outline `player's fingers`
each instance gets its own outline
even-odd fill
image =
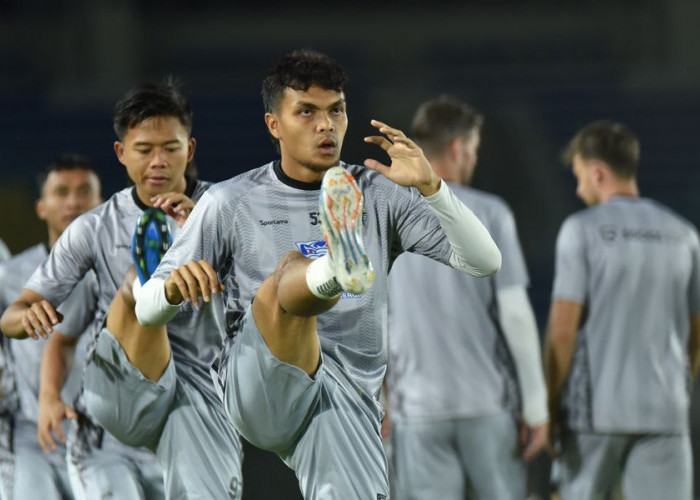
[[[37,340],[39,337],[30,321],[29,320],[26,314],[24,315],[23,315],[21,319],[22,325],[24,329],[28,336],[35,340]]]
[[[192,261],[187,264],[188,271],[189,270],[197,281],[197,285],[202,297],[205,303],[210,301],[212,284],[210,284],[210,277],[201,266],[198,262]]]
[[[181,268],[175,270],[171,273],[170,278],[177,287],[184,301],[190,301],[191,297],[189,293],[189,289],[182,275]]]
[[[26,317],[32,325],[33,330],[41,336],[46,338],[51,333],[52,329],[51,322],[43,309],[36,304],[33,304],[28,312],[27,310]]]
[[[528,427],[523,422],[521,425],[520,423],[519,436],[519,442],[521,447],[526,447],[528,443],[530,432]]]
[[[369,136],[364,138],[364,141],[367,143],[375,144],[381,147],[384,151],[388,151],[393,145],[386,137],[380,136]]]
[[[195,307],[199,306],[199,300],[198,284],[197,280],[188,267],[187,263],[179,269],[182,276],[186,284],[191,301]]]
[[[393,140],[393,137],[405,137],[404,132],[399,129],[392,127],[385,123],[377,120],[371,120],[372,125],[378,128],[380,132],[387,135]]]
[[[66,438],[62,427],[62,418],[58,418],[54,419],[52,423],[52,426],[56,435],[61,442],[64,443],[66,442]]]
[[[363,162],[366,167],[377,171],[383,175],[387,176],[391,169],[387,166],[375,160],[371,159],[367,159]]]
[[[48,454],[50,451],[45,436],[46,431],[44,425],[40,422],[37,428],[37,440],[44,453]]]
[[[57,446],[51,432],[52,425],[49,419],[48,424],[43,433],[44,444],[46,453],[50,453],[52,451],[57,449]]]
[[[58,324],[60,321],[59,315],[53,306],[48,300],[43,300],[38,303],[50,320],[53,325]]]
[[[205,260],[200,260],[198,263],[200,267],[206,274],[208,278],[210,289],[212,293],[218,293],[221,289],[221,284],[217,274],[214,270],[210,263]]]
[[[74,420],[78,418],[77,412],[72,408],[71,407],[66,405],[65,408],[65,416],[66,418]]]

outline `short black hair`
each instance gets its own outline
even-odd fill
[[[468,135],[481,128],[483,124],[483,117],[477,110],[453,96],[447,95],[443,95],[420,104],[413,118],[411,128],[411,134],[414,140],[418,143],[428,156],[440,154],[455,137]]]
[[[575,155],[579,155],[585,160],[599,160],[605,162],[619,178],[626,179],[634,178],[637,174],[640,151],[639,140],[624,124],[608,120],[600,120],[589,124],[582,128],[571,140],[562,154],[562,159],[567,165],[571,165]]]
[[[97,174],[93,165],[87,156],[81,154],[70,152],[64,152],[54,157],[42,171],[37,174],[36,179],[36,184],[37,198],[41,198],[43,193],[43,189],[47,179],[52,172],[58,172],[68,170],[85,170]]]
[[[346,71],[333,59],[327,55],[320,52],[308,49],[298,49],[282,57],[269,69],[264,78],[261,91],[265,112],[274,113],[286,88],[291,88],[296,90],[305,91],[311,86],[317,86],[323,89],[340,92],[344,92],[348,77]]]
[[[162,83],[142,83],[132,88],[116,103],[114,111],[113,127],[116,134],[121,141],[129,129],[150,118],[162,116],[171,116],[178,119],[190,135],[193,125],[193,111],[180,89],[180,84],[171,77]]]

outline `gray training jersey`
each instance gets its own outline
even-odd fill
[[[688,432],[689,385],[688,346],[691,314],[700,312],[700,246],[696,229],[689,223],[658,203],[647,199],[614,197],[609,202],[575,213],[564,221],[557,240],[555,278],[553,292],[554,299],[575,301],[585,306],[573,363],[563,400],[570,427],[576,430],[606,432]]]
[[[401,422],[483,416],[500,412],[505,408],[519,413],[520,398],[515,367],[498,323],[497,290],[513,286],[527,287],[528,277],[512,214],[506,204],[498,197],[473,189],[451,184],[451,188],[460,200],[474,212],[491,234],[502,254],[502,268],[495,276],[484,278],[470,276],[419,255],[407,254],[400,257],[392,269],[389,280],[389,361],[387,381],[392,419]]]
[[[308,184],[293,180],[284,174],[278,161],[213,186],[200,200],[172,248],[168,252],[154,276],[165,279],[173,269],[192,259],[209,261],[225,284],[227,329],[233,335],[246,309],[263,280],[274,271],[280,258],[289,251],[296,250],[311,258],[323,256],[327,251],[319,216],[319,183]],[[413,251],[447,263],[451,253],[451,247],[436,217],[416,191],[400,187],[378,174],[362,167],[343,165],[352,173],[364,195],[363,235],[365,247],[376,272],[374,286],[361,296],[345,294],[334,308],[318,317],[318,328],[324,360],[332,359],[348,375],[353,391],[370,400],[378,395],[386,367],[387,274],[395,258],[403,251]]]
[[[43,352],[47,339],[12,339],[4,337],[2,341],[4,354],[7,360],[6,373],[3,373],[3,406],[17,419],[27,420],[36,423],[38,419],[38,403],[40,370]],[[21,292],[23,286],[32,274],[45,260],[48,255],[47,248],[43,243],[26,250],[0,265],[0,314],[15,301]],[[54,327],[59,332],[67,334],[77,327],[72,318],[81,317],[88,313],[90,300],[94,296],[97,285],[94,273],[89,273],[58,308],[59,312],[64,315],[65,320]],[[78,393],[79,383],[76,378],[81,370],[80,362],[84,356],[85,348],[84,343],[77,351],[74,368],[71,374],[71,383],[65,385],[62,395],[65,401],[72,401]]]
[[[45,264],[40,267],[32,277],[27,287],[41,294],[53,303],[60,302],[87,271],[92,269],[96,272],[99,283],[99,293],[92,314],[85,319],[93,321],[97,332],[101,329],[107,312],[116,292],[128,270],[133,264],[131,256],[132,237],[138,220],[146,206],[138,199],[134,188],[127,188],[115,194],[105,203],[76,219],[58,240]],[[178,376],[188,379],[213,401],[218,402],[208,369],[219,352],[224,335],[223,316],[216,316],[217,308],[203,308],[199,313],[189,304],[183,308],[168,326],[173,358],[178,370]],[[211,184],[200,181],[188,182],[186,194],[196,202]],[[175,237],[180,230],[173,218],[167,218],[171,234]]]

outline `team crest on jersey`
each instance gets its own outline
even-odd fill
[[[312,259],[320,258],[328,253],[328,249],[325,240],[312,240],[314,241],[296,242],[296,245],[300,252],[305,256]]]

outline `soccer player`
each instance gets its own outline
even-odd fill
[[[19,300],[3,318],[2,327],[7,332],[20,334],[33,329],[45,335],[51,332],[55,318],[53,308],[88,269],[95,269],[100,283],[100,292],[94,316],[97,335],[94,348],[86,361],[83,400],[89,414],[116,439],[130,446],[147,448],[155,452],[163,469],[164,478],[158,480],[169,498],[226,498],[240,490],[240,460],[237,434],[225,417],[208,371],[222,340],[222,317],[216,308],[198,311],[186,309],[171,323],[166,336],[136,339],[125,335],[113,335],[102,326],[120,322],[119,314],[105,316],[125,276],[133,265],[131,250],[135,227],[144,221],[145,210],[154,207],[164,210],[147,212],[162,215],[166,231],[175,234],[209,184],[185,176],[186,165],[193,159],[196,143],[192,135],[192,112],[183,95],[172,85],[144,84],[131,89],[115,106],[114,128],[119,140],[113,146],[118,157],[135,186],[120,191],[97,209],[76,220],[57,243],[47,263],[31,279]],[[137,465],[126,463],[118,469],[112,453],[101,453],[101,461],[81,461],[83,448],[93,452],[99,448],[101,434],[88,431],[78,434],[83,447],[76,446],[76,473],[87,487],[107,481],[90,481],[111,466],[120,473],[109,476],[111,493],[115,498],[143,498],[152,496],[144,489],[156,487],[156,477]],[[110,491],[88,491],[86,498],[98,498]],[[147,364],[165,361],[155,371]],[[226,449],[220,449],[220,442],[228,442]]]
[[[14,499],[33,498],[52,499],[73,498],[65,462],[66,449],[62,444],[44,455],[37,441],[39,377],[44,341],[35,342],[2,337],[2,348],[6,363],[3,379],[3,389],[0,414],[0,486],[3,498]],[[22,286],[45,260],[49,250],[70,223],[77,217],[100,203],[100,181],[89,161],[81,155],[65,153],[52,160],[37,179],[38,196],[36,211],[38,217],[46,223],[48,234],[47,242],[33,246],[0,265],[0,311],[4,311],[20,294]],[[89,300],[97,285],[93,274],[89,274],[79,284],[59,309],[67,320],[55,326],[56,330],[71,331],[75,326],[75,319],[87,313]],[[71,399],[77,395],[78,386],[74,385],[64,393],[64,397]],[[76,362],[74,378],[80,376],[80,363]],[[60,428],[56,431],[63,435],[64,429]]]
[[[464,498],[471,489],[478,498],[521,499],[526,497],[525,459],[531,458],[545,445],[547,434],[547,401],[537,327],[527,295],[528,277],[512,214],[505,202],[496,196],[460,185],[462,178],[471,180],[477,161],[482,117],[470,106],[450,96],[442,96],[421,104],[413,118],[412,135],[425,154],[436,173],[486,226],[504,257],[500,272],[492,278],[476,279],[418,255],[406,254],[395,263],[389,281],[389,365],[387,379],[395,473],[396,498],[405,499]]]
[[[690,223],[655,201],[640,197],[636,179],[639,159],[639,140],[623,125],[605,120],[587,125],[574,136],[564,154],[578,182],[577,195],[590,207],[566,218],[557,238],[555,275],[545,355],[545,365],[553,426],[560,441],[560,494],[563,499],[603,499],[621,479],[625,497],[632,499],[691,499],[692,469],[689,433],[689,375],[697,373],[700,341],[700,249],[697,231]]]
[[[395,257],[405,250],[420,253],[472,274],[485,275],[498,271],[501,255],[485,228],[435,175],[420,149],[400,131],[378,121],[371,121],[381,134],[364,139],[385,149],[392,160],[391,168],[371,159],[362,166],[337,167],[347,126],[344,70],[327,55],[301,49],[283,57],[266,73],[262,92],[267,126],[282,158],[217,185],[204,195],[151,280],[144,285],[136,305],[137,316],[145,324],[164,323],[181,307],[213,300],[224,285],[230,334],[219,364],[218,379],[227,411],[239,432],[254,445],[277,453],[296,473],[305,499],[383,499],[389,497],[386,463],[379,432],[382,410],[377,398],[386,367],[386,277]]]

